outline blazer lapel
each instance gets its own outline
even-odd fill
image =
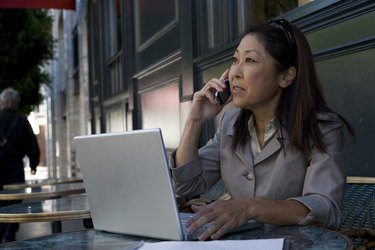
[[[255,157],[254,162],[254,167],[257,163],[258,164],[277,152],[281,149],[282,143],[279,141],[283,141],[285,147],[287,147],[288,142],[289,138],[288,134],[284,127],[277,131],[277,132],[271,140],[257,156]],[[281,134],[281,130],[282,130],[282,133]]]
[[[251,152],[251,148],[250,143],[247,143],[244,149],[239,151],[236,151],[236,154],[241,160],[243,162],[251,169],[253,169],[254,163],[253,154]]]
[[[236,150],[236,154],[244,164],[248,166],[251,169],[253,169],[254,161],[253,156],[251,152],[251,144],[249,143],[248,142],[243,150],[242,149]],[[227,135],[232,136],[233,138],[234,132],[234,124],[236,120],[234,118],[230,123],[227,130]]]
[[[260,153],[255,157],[254,162],[254,166],[259,163],[263,161],[276,152],[281,148],[281,145],[279,141],[278,135],[276,134],[271,140],[270,142],[266,144],[266,145]]]
[[[280,131],[277,132],[271,140],[258,155],[254,158],[252,153],[251,144],[250,142],[246,144],[244,150],[236,151],[236,155],[241,159],[241,161],[248,165],[250,169],[253,169],[253,167],[266,159],[281,149],[281,145],[280,140],[288,140],[287,131],[283,128],[282,127],[283,137],[280,136]],[[232,137],[234,133],[234,127],[235,119],[234,119],[230,123],[227,130],[227,134]]]

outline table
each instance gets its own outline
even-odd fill
[[[65,178],[63,179],[50,179],[34,180],[26,181],[21,183],[17,183],[5,185],[3,187],[4,190],[16,189],[20,189],[30,187],[39,187],[45,185],[59,184],[68,183],[72,183],[83,182],[82,178]]]
[[[62,233],[41,237],[0,245],[0,249],[56,249],[57,245],[61,249],[124,249],[131,249],[134,244],[140,241],[151,242],[156,242],[159,240],[110,233],[92,229],[74,232]],[[323,249],[335,250],[352,249],[353,247],[350,241],[344,236],[337,232],[321,228],[315,227],[292,226],[280,227],[271,226],[269,227],[265,226],[264,228],[250,230],[225,236],[223,239],[228,240],[251,239],[284,238],[287,245],[286,249],[322,250]]]
[[[0,200],[14,200],[37,199],[45,199],[62,196],[86,193],[82,182],[78,183],[64,183],[58,184],[44,185],[37,187],[30,187],[19,189],[10,190],[6,190],[0,191]]]
[[[90,212],[86,196],[80,195],[81,196],[64,197],[55,199],[51,199],[29,203],[18,204],[0,207],[0,222],[9,223],[35,222],[56,221],[66,220],[83,219],[91,218]]]
[[[88,203],[86,196],[79,195],[81,196],[72,196],[33,202],[29,203],[17,204],[0,207],[0,222],[7,223],[39,222],[43,222],[47,221],[51,222],[52,230],[53,233],[61,232],[61,220],[68,220],[83,219],[84,226],[91,225],[91,216]]]

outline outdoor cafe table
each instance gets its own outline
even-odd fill
[[[45,185],[37,187],[29,187],[25,188],[8,190],[4,190],[0,191],[0,200],[15,200],[38,199],[45,199],[69,195],[86,193],[82,182],[77,183],[67,183],[57,184]]]
[[[157,242],[158,240],[154,239],[139,237],[116,234],[91,229],[81,231],[61,233],[0,245],[0,249],[57,249],[85,249],[114,249],[135,250],[134,246],[141,241],[148,242]],[[338,232],[316,227],[294,226],[279,227],[269,226],[265,226],[264,228],[254,229],[242,232],[231,234],[223,237],[222,240],[237,240],[260,239],[285,238],[284,249],[289,249],[319,250],[323,249],[336,250],[353,249],[352,243],[344,236]]]
[[[86,219],[91,217],[87,199],[85,195],[80,195],[78,196],[71,196],[54,199],[51,199],[27,203],[23,203],[0,207],[0,222],[9,223],[36,222],[55,221],[67,220],[82,219]]]
[[[20,189],[30,187],[39,187],[44,185],[61,184],[68,183],[72,183],[83,182],[82,178],[63,178],[61,179],[47,179],[33,180],[29,180],[24,182],[11,184],[4,185],[3,188],[5,190],[16,189]]]
[[[53,199],[16,204],[0,207],[0,222],[5,223],[13,223],[36,222],[44,222],[48,221],[52,223],[52,232],[54,233],[61,232],[61,221],[66,220],[87,219],[91,218],[90,212],[86,196],[80,195],[78,196],[70,196]]]

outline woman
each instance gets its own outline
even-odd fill
[[[336,228],[340,225],[341,215],[340,211],[345,183],[343,164],[343,127],[346,126],[353,135],[353,128],[340,116],[330,109],[325,102],[317,77],[310,48],[303,34],[284,19],[251,26],[235,51],[232,66],[219,77],[209,80],[202,89],[194,94],[190,113],[187,119],[179,147],[172,156],[171,167],[177,193],[181,195],[197,195],[207,192],[213,184],[222,179],[231,200],[217,201],[206,206],[192,206],[195,214],[188,224],[188,231],[192,233],[205,224],[211,224],[200,236],[200,240],[218,239],[231,229],[245,224],[248,220],[253,219],[263,223],[281,225],[315,225]],[[215,116],[224,108],[215,103],[214,92],[225,90],[224,81],[228,77],[232,94],[231,99],[235,108],[227,110],[222,116],[220,125],[213,139],[208,142],[206,146],[198,150],[198,143],[203,123]]]

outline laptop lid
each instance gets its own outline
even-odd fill
[[[161,130],[157,128],[126,132],[79,136],[74,138],[79,165],[82,172],[83,179],[92,218],[95,229],[124,234],[172,240],[184,240],[179,217],[174,192],[170,176]]]

